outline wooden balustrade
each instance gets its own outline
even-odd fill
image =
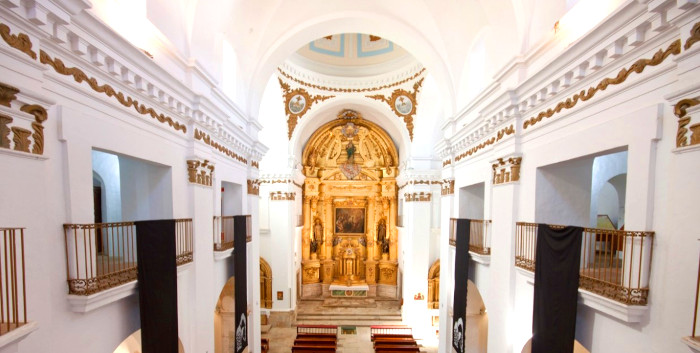
[[[583,228],[579,288],[586,290],[628,305],[646,305],[649,291],[648,282],[651,265],[653,240],[654,232],[644,232],[589,228]],[[535,269],[537,229],[538,225],[534,223],[517,222],[516,227],[515,252],[515,266],[531,271]],[[549,225],[553,228],[564,227],[556,225]]]
[[[482,255],[490,255],[491,251],[490,247],[491,231],[491,220],[470,220],[470,232],[469,251]],[[450,231],[450,237],[449,241],[450,245],[455,246],[457,241],[454,237],[454,231]],[[452,219],[453,221],[457,219]]]
[[[224,251],[233,248],[234,244],[234,216],[214,216],[214,251]]]
[[[78,224],[64,224],[64,229],[66,260],[66,266],[69,289],[69,294],[84,295],[89,295],[133,281],[137,279],[137,271],[136,228],[134,222],[115,222],[113,223]],[[176,262],[178,266],[193,261],[193,227],[191,219],[175,219]]]
[[[0,246],[0,335],[5,334],[27,323],[27,318],[26,314],[27,310],[25,274],[24,239],[24,228],[0,228],[2,235]]]

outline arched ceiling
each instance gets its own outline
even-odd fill
[[[331,76],[352,77],[357,77],[377,75],[392,71],[416,61],[406,50],[389,40],[376,35],[355,33],[341,33],[322,37],[312,41],[298,50],[290,56],[289,61],[308,70]]]

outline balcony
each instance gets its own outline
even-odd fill
[[[0,232],[2,235],[0,246],[0,337],[27,324],[26,311],[27,313],[25,270],[24,243],[24,228],[0,228]]]
[[[214,251],[220,252],[228,250],[233,248],[234,244],[234,216],[214,216],[213,226],[214,232]]]
[[[74,295],[87,296],[108,290],[136,280],[137,274],[136,228],[134,222],[118,222],[116,223],[79,224],[64,224],[64,228],[67,274],[70,294]],[[191,262],[193,258],[193,227],[191,219],[176,219],[176,262],[178,266]]]
[[[648,288],[649,272],[651,267],[653,240],[654,232],[644,232],[589,228],[584,228],[583,231],[579,286],[584,302],[598,299],[597,297],[605,298],[623,306],[617,305],[611,306],[623,310],[635,312],[626,314],[620,313],[612,315],[627,321],[637,321],[639,312],[629,306],[646,306],[648,302],[649,286]],[[515,252],[515,266],[533,273],[536,265],[535,261],[538,224],[533,223],[517,222],[516,227]],[[593,308],[601,308],[596,304],[590,303]],[[554,228],[565,226],[549,225]]]
[[[491,239],[491,220],[470,220],[470,230],[469,251],[471,254],[473,260],[480,263],[486,264],[490,263],[490,257],[491,251],[490,247]],[[454,239],[454,232],[450,232],[450,237],[449,241],[450,245],[455,246],[456,244],[456,239]]]

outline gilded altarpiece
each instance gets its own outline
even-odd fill
[[[397,187],[396,183],[398,154],[392,141],[385,131],[375,124],[364,119],[355,111],[345,110],[339,113],[338,118],[322,126],[312,135],[303,151],[303,171],[306,177],[304,185],[302,244],[302,286],[308,286],[308,290],[301,290],[308,297],[321,295],[319,290],[310,290],[312,286],[323,284],[323,295],[328,295],[328,286],[367,287],[369,297],[376,294],[376,284],[392,286],[397,285]],[[366,295],[356,291],[354,295]]]

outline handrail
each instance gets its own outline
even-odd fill
[[[69,287],[69,294],[82,295],[89,295],[133,281],[137,279],[137,265],[136,228],[134,222],[114,222],[110,223],[72,224],[64,224],[64,228],[67,280]],[[193,261],[193,230],[192,219],[175,219],[176,264],[179,266]]]
[[[214,242],[213,243],[214,251],[225,251],[234,248],[234,236],[233,232],[234,226],[234,216],[214,216],[214,235],[213,233]]]
[[[490,255],[491,251],[491,220],[481,220],[477,219],[475,220],[470,220],[470,228],[469,251],[482,255]],[[456,240],[453,233],[451,232],[449,241],[449,245],[456,246]]]
[[[0,335],[5,334],[27,323],[27,318],[26,314],[27,310],[26,289],[24,245],[24,228],[0,228],[2,235],[0,246]]]
[[[629,305],[646,305],[649,291],[648,283],[653,251],[653,240],[654,232],[614,230],[609,229],[583,228],[579,287],[583,289]],[[534,223],[518,222],[516,226],[515,253],[515,266],[531,271],[535,270],[537,228],[538,224]],[[549,225],[553,228],[560,228],[565,227],[560,225]]]

